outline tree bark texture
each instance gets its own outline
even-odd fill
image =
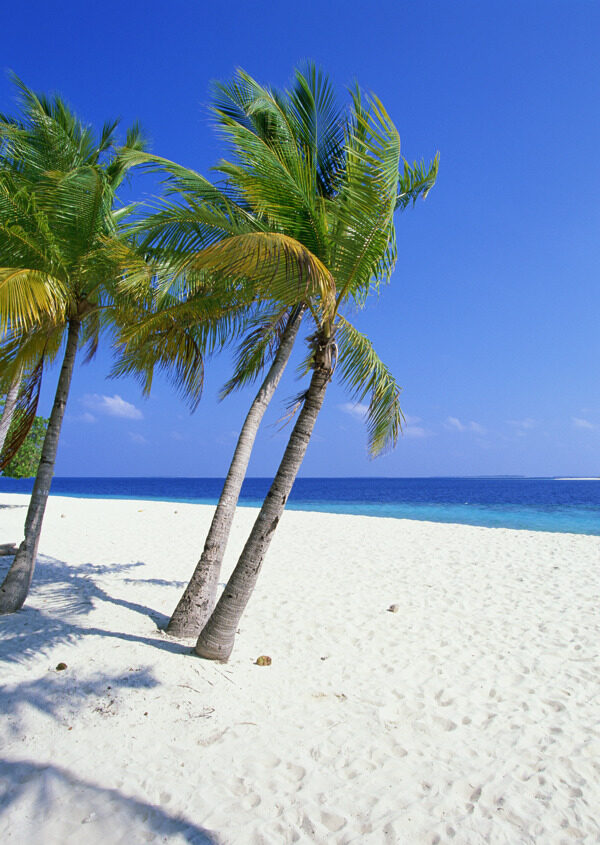
[[[303,308],[291,314],[284,330],[275,358],[250,408],[241,430],[231,464],[205,542],[203,552],[190,581],[177,606],[166,629],[169,634],[180,637],[197,637],[214,609],[220,572],[240,493],[259,426],[282,376],[291,354],[304,312]]]
[[[66,349],[60,373],[54,402],[42,448],[40,463],[36,477],[25,522],[24,537],[5,579],[0,588],[0,613],[10,613],[19,610],[26,599],[33,576],[41,533],[43,518],[53,475],[60,433],[71,382],[77,350],[80,327],[80,320],[73,319],[69,322]]]
[[[200,657],[227,662],[233,648],[237,626],[254,588],[265,556],[302,462],[332,374],[331,366],[317,361],[305,399],[276,475],[236,566],[208,622],[200,634],[195,649]]]
[[[0,419],[0,454],[1,454],[12,420],[17,400],[22,377],[22,369],[11,383],[8,390],[2,415]]]

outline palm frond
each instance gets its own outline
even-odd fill
[[[283,309],[278,304],[274,303],[270,310],[263,308],[256,314],[250,318],[244,328],[244,335],[236,351],[233,374],[224,385],[220,391],[219,398],[224,399],[233,392],[253,383],[263,371],[265,366],[273,357],[289,319],[298,313],[298,309]]]
[[[410,204],[414,205],[420,195],[424,199],[435,184],[439,168],[439,151],[428,166],[424,161],[415,162],[411,166],[405,160],[403,172],[400,174],[395,209],[403,210]]]
[[[400,434],[403,417],[399,401],[400,389],[389,370],[378,357],[369,339],[355,328],[344,318],[340,316],[336,334],[336,341],[338,345],[337,373],[350,390],[354,399],[359,403],[368,397],[369,401],[366,417],[369,451],[372,458],[394,447]]]
[[[0,268],[0,337],[12,331],[21,331],[40,323],[46,317],[55,322],[63,320],[67,306],[64,287],[61,281],[50,276],[42,271],[17,268]]]
[[[366,107],[357,93],[354,104],[353,127],[346,140],[346,165],[340,184],[338,196],[328,207],[330,226],[330,267],[338,285],[337,306],[348,298],[354,298],[360,303],[381,271],[390,272],[391,264],[389,260],[382,262],[393,239],[393,213],[396,200],[400,154],[400,139],[396,129],[380,102],[373,97]]]
[[[269,226],[301,241],[317,255],[322,255],[325,241],[325,223],[316,185],[316,172],[312,161],[300,151],[287,114],[276,97],[263,97],[256,105],[256,109],[279,116],[281,131],[275,133],[270,130],[263,135],[232,119],[222,118],[220,130],[235,152],[234,162],[222,161],[215,169],[225,176],[236,192],[253,211],[267,220]]]
[[[3,340],[0,350],[0,362],[1,384],[8,383],[14,379],[19,372],[32,372],[43,357],[46,365],[52,364],[61,350],[64,332],[63,323],[53,324],[46,317],[42,323],[24,331],[10,332]]]
[[[23,132],[13,138],[15,154],[26,163],[30,173],[37,171],[38,176],[47,170],[59,170],[64,172],[87,163],[97,163],[101,151],[90,127],[83,124],[57,94],[52,98],[33,92],[15,73],[10,74],[19,94],[21,104]]]
[[[228,238],[214,244],[193,256],[189,263],[189,268],[213,274],[219,278],[232,280],[241,279],[249,280],[255,288],[257,294],[268,300],[277,300],[289,306],[318,295],[323,312],[329,313],[334,306],[335,286],[331,275],[326,266],[301,243],[290,237],[275,233],[249,233]]]
[[[338,179],[344,165],[344,120],[343,113],[338,105],[333,87],[324,73],[313,62],[308,62],[304,68],[296,70],[294,86],[288,93],[293,121],[294,132],[300,146],[301,152],[310,159],[316,170],[317,189],[322,196],[332,198],[336,192]]]
[[[111,160],[104,169],[112,190],[114,191],[119,187],[132,165],[126,157],[129,153],[139,153],[146,150],[148,142],[139,123],[135,122],[132,126],[127,129],[125,144],[120,147],[116,147],[115,154]],[[112,141],[111,146],[115,146],[114,141]]]
[[[13,421],[0,456],[0,471],[4,470],[14,457],[25,440],[34,422],[37,410],[41,388],[44,365],[43,354],[37,364],[22,380],[13,416]]]
[[[109,375],[114,378],[126,376],[131,376],[140,383],[144,394],[150,394],[154,376],[156,370],[163,371],[169,380],[188,403],[191,410],[195,410],[201,398],[204,379],[203,337],[192,328],[184,328],[176,321],[163,320],[160,327],[154,326],[152,332],[139,332],[127,342],[116,342],[116,359]]]

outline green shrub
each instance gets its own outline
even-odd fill
[[[24,442],[19,449],[16,454],[5,468],[3,472],[3,477],[20,478],[28,478],[36,475],[41,455],[41,451],[46,431],[48,419],[36,416],[31,429]]]

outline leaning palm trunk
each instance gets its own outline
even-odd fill
[[[52,480],[61,428],[75,362],[80,326],[79,319],[71,319],[69,323],[66,350],[58,382],[54,403],[42,449],[41,457],[25,522],[24,537],[0,590],[0,613],[12,613],[21,608],[27,596],[33,575],[41,532],[43,518]]]
[[[198,656],[226,662],[232,651],[238,623],[253,591],[265,556],[302,462],[332,374],[331,363],[322,356],[317,361],[301,411],[294,427],[276,475],[236,566],[208,622],[200,634],[195,649]]]
[[[22,378],[22,370],[20,370],[11,383],[8,390],[2,415],[0,418],[0,454],[1,454],[12,420],[17,401],[20,386]]]
[[[241,430],[231,464],[211,523],[202,554],[190,581],[173,614],[167,627],[167,632],[178,637],[191,637],[199,634],[215,607],[218,582],[222,563],[242,486],[259,426],[286,367],[298,332],[304,311],[303,307],[292,313],[285,328],[274,360],[252,404]]]

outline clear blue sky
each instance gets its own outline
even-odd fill
[[[600,4],[591,0],[521,0],[340,2],[229,2],[218,5],[187,0],[86,3],[66,1],[56,4],[37,2],[14,4],[2,13],[2,64],[37,90],[60,92],[82,118],[95,125],[120,114],[124,126],[139,118],[155,152],[207,173],[221,153],[206,112],[210,79],[227,79],[239,65],[263,82],[285,87],[295,65],[310,57],[322,66],[337,84],[341,98],[352,79],[379,95],[400,131],[406,159],[441,155],[439,181],[427,200],[397,219],[400,258],[391,285],[356,318],[403,386],[403,408],[410,424],[394,453],[369,462],[363,423],[338,385],[330,390],[302,469],[302,475],[465,475],[472,474],[579,475],[600,474],[600,245],[599,82]],[[215,398],[230,369],[227,355],[208,364],[204,399],[193,417],[165,383],[158,381],[148,401],[131,381],[106,381],[110,357],[105,349],[93,364],[77,368],[59,450],[57,475],[154,475],[223,476],[252,392],[218,403]],[[250,475],[269,476],[277,466],[287,435],[276,427],[287,399],[298,390],[292,369],[265,423],[250,468]],[[0,80],[0,111],[15,111],[14,92],[5,74]],[[57,371],[48,373],[41,411],[49,411]],[[155,190],[143,177],[135,178],[130,191],[140,198]]]

